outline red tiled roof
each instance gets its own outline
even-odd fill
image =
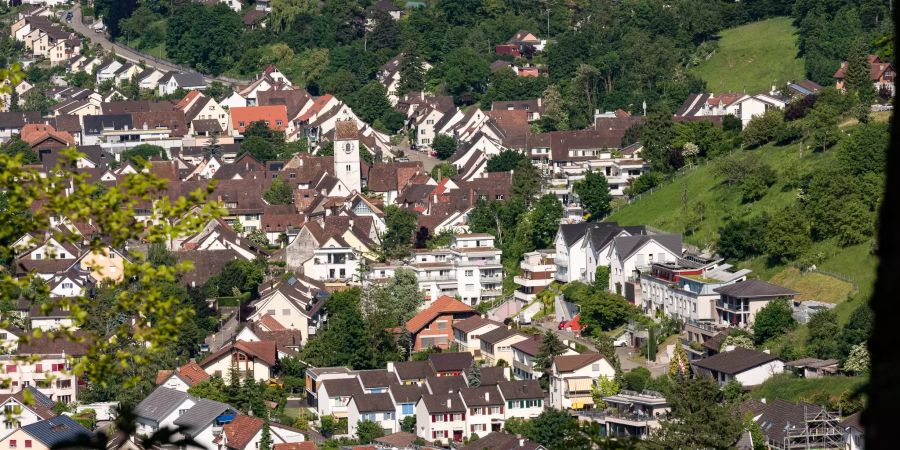
[[[325,94],[314,99],[314,103],[308,110],[298,117],[298,120],[304,121],[309,119],[314,115],[320,112],[325,106],[333,97],[333,96],[329,94]]]
[[[261,325],[262,325],[270,331],[280,331],[288,329],[279,322],[270,314],[266,314],[261,317],[259,321]]]
[[[432,305],[420,312],[406,323],[406,329],[412,333],[416,333],[426,326],[437,317],[443,314],[475,312],[473,308],[451,297],[445,295],[440,297],[431,304]]]
[[[287,110],[286,105],[268,105],[266,106],[236,107],[230,109],[232,125],[234,129],[242,133],[251,123],[261,121],[267,122],[270,129],[277,131],[284,131],[288,125]]]
[[[252,441],[255,436],[261,429],[263,425],[263,420],[242,414],[238,414],[231,422],[223,426],[223,432],[226,442],[226,447],[238,450],[242,450]]]
[[[181,110],[185,110],[192,101],[197,97],[201,95],[198,90],[192,90],[186,94],[184,98],[179,101],[176,105],[176,109],[177,108]]]
[[[178,374],[185,380],[190,387],[192,387],[201,382],[209,379],[210,377],[196,362],[192,361],[177,369]]]
[[[303,441],[305,442],[291,443],[282,443],[274,444],[273,450],[317,450],[315,443],[310,441]]]

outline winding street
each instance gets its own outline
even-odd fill
[[[84,24],[82,20],[82,13],[80,5],[76,2],[70,11],[73,13],[73,19],[69,24],[75,31],[93,44],[98,44],[106,51],[113,52],[117,55],[133,63],[143,62],[146,66],[155,68],[163,72],[173,71],[182,72],[196,72],[195,70],[181,66],[171,62],[154,57],[154,56],[138,52],[124,46],[110,41],[105,34],[96,32],[89,26]],[[204,75],[204,79],[208,82],[213,81],[218,81],[228,84],[245,83],[249,80],[240,80],[227,77],[217,77]]]

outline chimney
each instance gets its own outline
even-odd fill
[[[450,398],[448,398],[446,404],[448,409],[452,407],[452,399]]]
[[[386,366],[386,370],[391,373],[395,372],[394,371],[394,362],[392,361],[388,361]]]
[[[525,445],[525,439],[520,437],[519,438],[519,445],[520,447],[524,447]]]
[[[490,400],[490,395],[489,391],[486,391],[484,397],[486,402],[489,402]]]
[[[768,354],[772,353],[771,352],[770,349],[767,348],[763,350],[763,353]]]

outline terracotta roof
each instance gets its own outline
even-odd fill
[[[188,385],[192,387],[201,382],[209,379],[211,377],[194,361],[190,361],[190,362],[182,366],[177,369],[178,374],[186,381]]]
[[[269,128],[276,131],[284,131],[288,125],[287,108],[285,105],[269,105],[267,106],[235,107],[230,109],[231,119],[233,128],[241,133],[253,122],[263,121],[268,123]]]
[[[278,443],[273,445],[273,450],[317,450],[317,447],[314,442],[308,441],[296,443]]]
[[[461,450],[532,450],[543,449],[544,447],[537,443],[527,439],[522,438],[501,432],[491,432],[491,433],[464,446],[460,447]]]
[[[269,331],[275,331],[286,330],[287,328],[279,322],[270,314],[266,314],[261,317],[259,321],[261,325],[265,326]]]
[[[394,448],[405,448],[410,446],[417,438],[415,434],[404,432],[398,432],[396,433],[390,434],[373,440],[374,443],[385,445]]]
[[[601,354],[594,352],[590,352],[576,355],[562,355],[554,358],[554,364],[558,372],[571,372],[579,369],[600,360],[605,359]]]
[[[435,319],[442,314],[463,313],[476,313],[476,310],[453,298],[448,296],[441,296],[436,300],[427,308],[420,312],[406,323],[407,330],[412,333],[417,333]]]
[[[258,432],[262,429],[263,423],[261,419],[241,414],[237,414],[231,422],[223,425],[223,433],[225,437],[225,446],[232,449],[243,450],[253,439]]]

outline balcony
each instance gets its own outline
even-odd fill
[[[524,302],[529,303],[535,299],[536,295],[537,294],[525,293],[518,290],[514,290],[514,298],[517,300],[523,301]]]
[[[658,425],[659,418],[639,413],[631,413],[613,410],[613,411],[606,411],[606,419],[607,423],[618,423],[624,425],[638,427],[653,427]]]
[[[559,266],[568,267],[568,265],[569,259],[567,254],[557,254],[555,260],[556,265]]]
[[[432,275],[420,275],[416,277],[419,282],[431,282],[448,281],[452,281],[456,282],[457,278],[455,274],[436,274]]]
[[[503,294],[501,289],[483,289],[481,292],[481,297],[497,297]]]
[[[516,275],[513,279],[514,283],[521,286],[534,287],[541,287],[548,286],[553,280],[552,278],[542,279],[538,279],[524,278]]]

